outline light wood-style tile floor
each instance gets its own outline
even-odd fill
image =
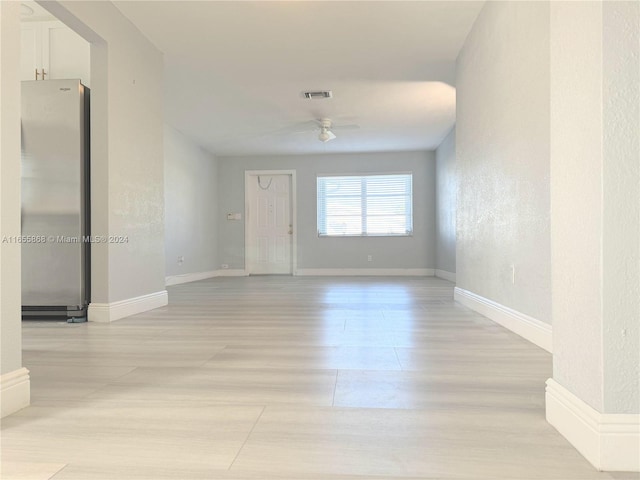
[[[553,480],[638,479],[636,474],[599,473],[544,420],[544,386],[551,373],[551,355],[479,315],[453,302],[453,284],[434,278],[363,278],[252,277],[244,278],[218,278],[169,288],[169,306],[109,324],[24,323],[24,364],[32,373],[32,406],[1,421],[2,479],[109,480],[148,479],[324,479],[328,480],[391,479],[536,479]]]

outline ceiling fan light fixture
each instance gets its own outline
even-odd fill
[[[318,139],[323,142],[326,142],[330,140],[330,138],[326,129],[322,129],[321,133],[319,135]]]
[[[322,127],[318,139],[324,143],[336,138],[336,136],[330,131],[325,127]]]

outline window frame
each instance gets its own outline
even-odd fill
[[[414,233],[414,221],[413,216],[414,210],[413,171],[396,171],[392,172],[360,173],[343,173],[321,174],[316,174],[316,227],[318,238],[352,238],[375,237],[412,237]],[[366,188],[366,177],[379,177],[381,176],[408,176],[409,198],[405,200],[405,207],[404,214],[406,227],[406,219],[408,218],[410,222],[410,230],[407,230],[403,233],[366,233],[368,216],[367,213],[367,199],[374,198],[381,195],[367,195]],[[321,213],[324,217],[324,224],[325,230],[328,230],[327,226],[326,203],[327,197],[325,193],[322,203],[320,201],[320,180],[332,177],[354,177],[359,178],[361,182],[360,201],[360,218],[361,224],[360,233],[347,233],[341,234],[321,232]],[[407,206],[410,211],[407,214]],[[321,212],[322,207],[325,209]]]

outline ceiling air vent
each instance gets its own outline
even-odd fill
[[[332,93],[329,89],[324,91],[311,91],[303,92],[304,98],[312,100],[324,99],[332,97]]]

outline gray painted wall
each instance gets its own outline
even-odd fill
[[[164,214],[163,95],[162,87],[163,67],[162,53],[110,2],[61,1],[48,3],[47,8],[61,20],[91,43],[91,197],[92,235],[128,236],[128,243],[113,244],[101,243],[92,245],[92,303],[110,303],[165,291]]]
[[[436,225],[436,269],[456,274],[456,202],[457,192],[456,163],[456,154],[455,147],[456,135],[454,127],[436,150]]]
[[[456,261],[458,286],[544,322],[551,323],[550,263],[549,136],[549,4],[545,2],[487,2],[472,29],[458,58],[457,81],[456,159],[458,176]],[[512,266],[515,266],[515,282],[512,284]]]
[[[214,156],[200,148],[171,126],[165,125],[164,132],[165,236],[166,276],[212,271],[218,269],[217,252],[217,230],[218,226],[217,205],[218,180],[217,175],[217,163]],[[185,257],[182,265],[178,261],[178,256]]]
[[[341,154],[292,156],[219,157],[219,208],[218,212],[219,260],[221,264],[228,264],[230,269],[244,269],[244,222],[226,220],[226,213],[244,212],[244,170],[296,170],[297,186],[297,210],[298,268],[435,268],[435,156],[433,152],[395,152],[389,153]],[[329,238],[318,238],[316,223],[316,178],[318,174],[352,174],[406,172],[413,171],[414,209],[414,235],[409,237]],[[373,262],[367,262],[367,255],[373,255]]]

